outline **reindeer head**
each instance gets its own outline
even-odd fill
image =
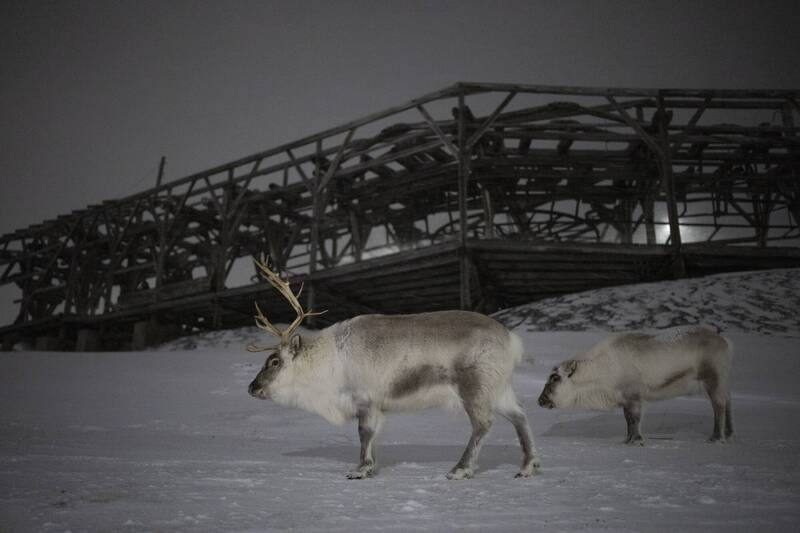
[[[256,398],[265,399],[272,397],[275,391],[285,389],[294,382],[295,366],[297,360],[303,353],[303,342],[301,336],[294,333],[306,317],[318,315],[325,312],[304,311],[299,301],[299,297],[302,292],[302,285],[296,295],[290,288],[289,282],[282,279],[263,262],[255,261],[257,267],[265,279],[284,296],[298,315],[286,330],[280,330],[269,321],[263,313],[256,302],[255,306],[257,314],[255,318],[258,327],[276,336],[280,341],[276,344],[268,347],[248,346],[248,351],[267,351],[271,352],[257,376],[249,385],[248,392]]]
[[[539,405],[548,409],[566,407],[570,406],[574,402],[575,392],[575,387],[572,381],[572,376],[578,368],[579,362],[575,360],[568,360],[553,368],[551,373],[538,400]]]

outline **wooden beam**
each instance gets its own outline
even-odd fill
[[[670,229],[670,240],[672,248],[676,256],[676,266],[675,277],[681,277],[685,276],[685,268],[680,257],[681,243],[680,225],[675,192],[675,184],[672,166],[672,152],[669,146],[669,139],[667,134],[666,111],[663,97],[659,96],[659,109],[660,120],[657,126],[661,143],[660,158],[660,170],[667,200],[667,211]]]
[[[338,151],[333,161],[322,178],[318,186],[319,191],[322,191],[328,184],[338,169],[343,157],[344,153],[350,142],[355,131],[355,128],[348,131],[345,139],[340,146]]]
[[[466,107],[463,94],[458,96],[458,134],[459,150],[458,187],[459,231],[460,289],[459,293],[460,299],[460,308],[464,310],[471,310],[470,273],[470,264],[466,248],[468,226],[467,209],[467,188],[470,170],[471,149],[467,146],[466,129]]]
[[[798,91],[794,89],[659,89],[633,88],[589,87],[541,85],[502,83],[486,83],[462,82],[455,85],[456,89],[469,93],[486,92],[494,91],[499,92],[515,91],[524,93],[562,95],[589,96],[607,96],[630,97],[643,96],[656,97],[660,96],[702,98],[708,97],[717,98],[751,98],[778,99],[796,95]]]
[[[662,149],[660,145],[646,132],[644,130],[637,120],[633,119],[623,107],[618,103],[614,97],[609,95],[607,98],[617,111],[622,120],[632,128],[647,145],[659,158],[663,158]]]
[[[454,158],[459,158],[459,150],[443,132],[436,122],[427,111],[421,103],[420,105],[416,106],[417,110],[421,113],[425,121],[431,129],[440,140]]]
[[[518,92],[514,91],[511,91],[498,106],[489,117],[488,116],[479,127],[466,142],[467,150],[471,150],[474,146],[491,126],[494,124],[498,117]]]

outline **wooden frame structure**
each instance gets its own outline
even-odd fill
[[[799,90],[687,90],[594,88],[485,83],[460,83],[376,114],[120,199],[103,202],[0,237],[0,283],[20,289],[18,320],[0,330],[6,346],[20,339],[47,336],[68,347],[81,330],[98,332],[108,347],[126,347],[136,324],[172,324],[173,333],[250,323],[256,297],[279,308],[281,304],[255,276],[250,257],[268,254],[274,266],[306,281],[307,307],[332,309],[322,320],[329,321],[365,312],[408,312],[457,307],[489,311],[538,298],[601,286],[729,270],[800,265],[800,139],[797,126]]]

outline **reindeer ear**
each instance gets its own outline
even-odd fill
[[[291,336],[290,345],[290,350],[295,358],[299,353],[300,349],[302,345],[302,340],[300,334]]]
[[[576,370],[578,365],[578,361],[575,360],[571,360],[566,363],[567,377],[571,377],[574,373]]]

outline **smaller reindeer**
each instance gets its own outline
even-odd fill
[[[463,455],[447,476],[452,480],[472,477],[482,441],[489,431],[494,413],[505,416],[515,427],[523,453],[523,463],[517,477],[529,477],[540,465],[526,416],[511,387],[511,372],[522,357],[522,345],[519,338],[496,321],[475,312],[447,311],[407,315],[363,315],[337,323],[312,336],[301,336],[294,333],[304,318],[315,313],[305,312],[287,283],[264,264],[256,262],[263,275],[291,304],[298,316],[284,332],[272,325],[257,306],[257,324],[280,339],[279,345],[264,349],[271,351],[262,369],[249,386],[249,393],[256,398],[271,399],[280,404],[300,407],[319,414],[331,423],[340,424],[349,419],[357,419],[361,446],[360,465],[346,476],[351,479],[360,479],[372,476],[376,464],[372,445],[387,412],[414,410],[439,406],[462,406],[468,415],[473,431]]]
[[[726,338],[704,327],[679,327],[666,330],[658,334],[628,333],[614,335],[591,348],[584,356],[563,362],[553,369],[538,400],[539,406],[552,409],[570,407],[596,409],[607,409],[622,407],[627,426],[627,444],[644,444],[640,430],[643,402],[667,399],[694,393],[704,388],[710,399],[714,415],[714,426],[709,442],[718,441],[722,442],[733,435],[731,404],[728,381],[732,355],[732,345]]]

